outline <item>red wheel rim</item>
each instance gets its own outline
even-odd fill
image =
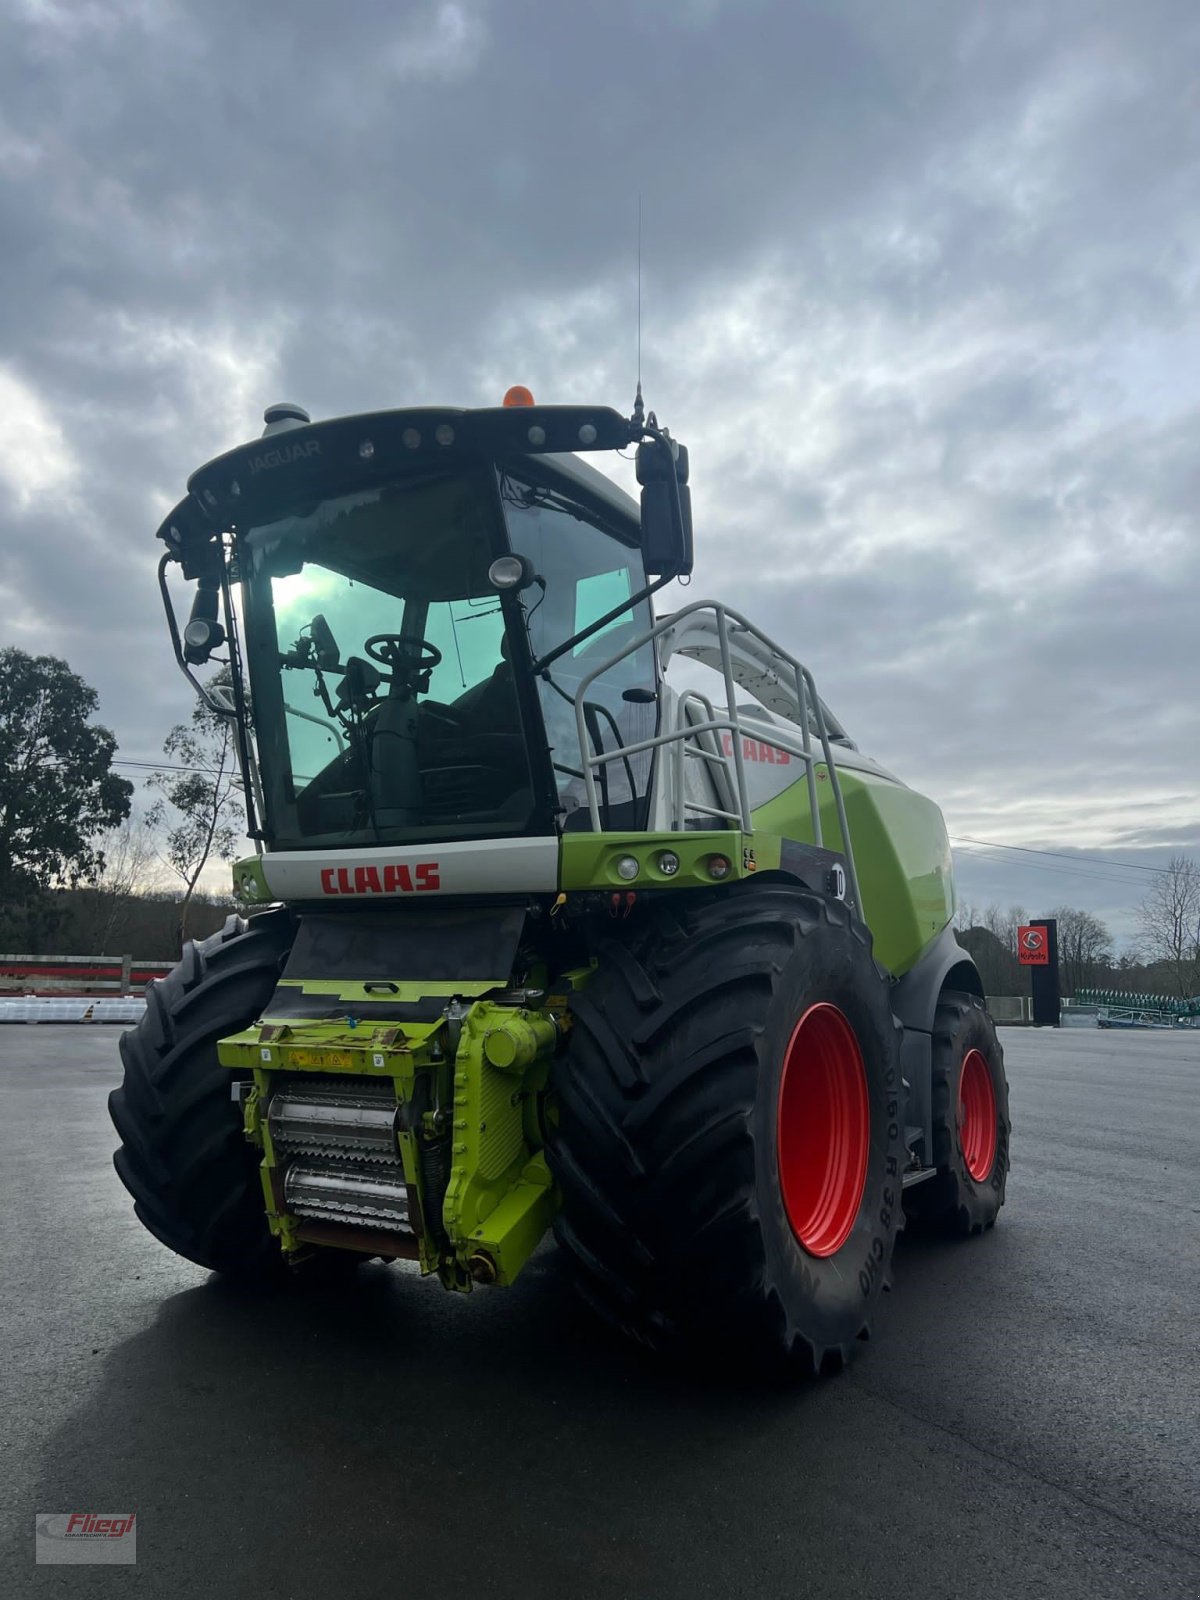
[[[870,1119],[866,1075],[856,1035],[843,1013],[832,1004],[822,1003],[811,1006],[798,1021],[789,1041],[781,1075],[777,1122],[778,1163],[783,1201],[789,1224],[800,1245],[814,1257],[835,1255],[849,1237],[860,1209],[865,1183],[870,1140]]]
[[[959,1104],[960,1142],[967,1171],[974,1180],[981,1181],[987,1178],[993,1167],[997,1142],[995,1093],[990,1070],[986,1059],[979,1050],[971,1049],[964,1058],[960,1077]]]

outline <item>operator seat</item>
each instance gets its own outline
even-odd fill
[[[450,711],[465,726],[480,730],[512,728],[515,732],[520,727],[513,671],[509,654],[508,638],[504,636],[501,641],[501,658],[489,677],[470,687],[451,704]]]
[[[529,793],[522,727],[513,671],[505,637],[501,644],[501,658],[489,677],[474,685],[447,706],[424,703],[424,709],[433,714],[422,718],[418,731],[418,749],[427,813],[446,818],[483,812],[507,814],[524,806]]]

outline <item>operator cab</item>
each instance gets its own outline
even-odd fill
[[[313,424],[299,406],[271,407],[264,441],[239,447],[193,473],[188,496],[164,522],[160,582],[180,666],[211,705],[213,696],[192,672],[225,643],[251,830],[275,848],[298,849],[545,834],[597,825],[606,829],[648,826],[652,754],[623,749],[656,736],[660,698],[649,595],[692,564],[685,452],[640,407],[629,420],[604,407],[530,407],[522,409],[394,411]],[[637,442],[641,507],[574,454],[579,449],[614,450]],[[199,585],[190,620],[180,634],[164,578],[172,559]],[[593,779],[581,753],[580,720],[591,752],[623,751]]]

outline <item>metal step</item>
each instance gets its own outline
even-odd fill
[[[937,1175],[937,1169],[933,1167],[927,1167],[915,1171],[907,1172],[902,1175],[902,1189],[906,1190]]]

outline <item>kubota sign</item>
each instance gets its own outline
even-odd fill
[[[1046,927],[1038,925],[1020,925],[1017,932],[1018,958],[1020,965],[1044,966],[1049,964],[1049,950]]]

